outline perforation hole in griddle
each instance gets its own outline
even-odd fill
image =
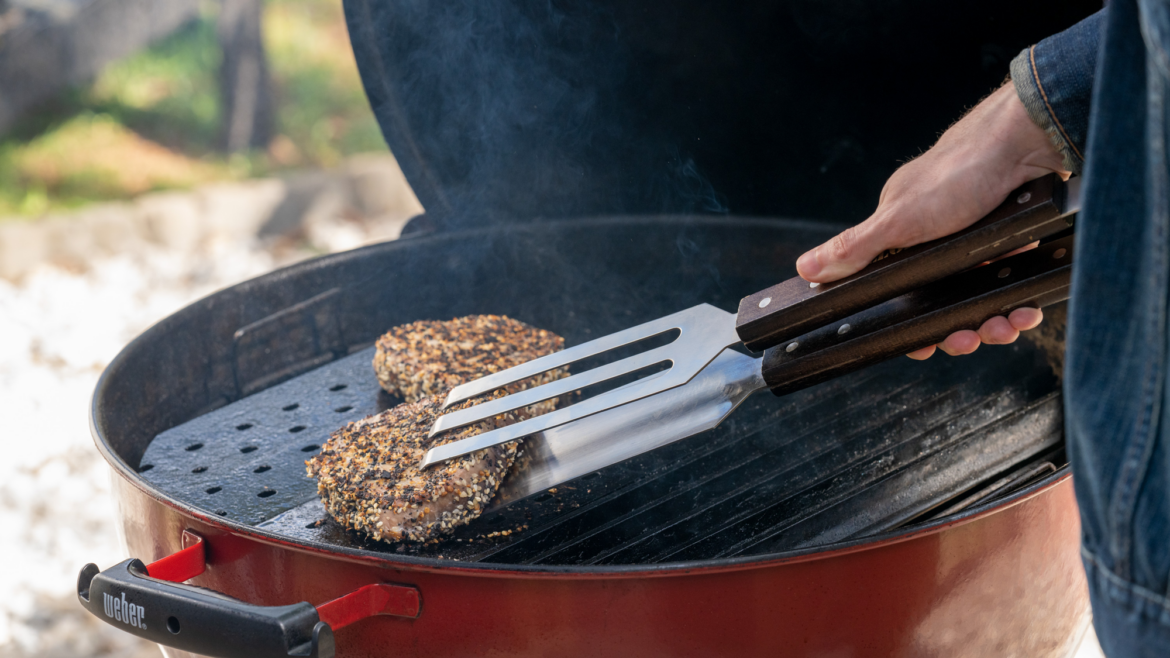
[[[373,347],[332,362],[296,378],[241,399],[158,435],[148,447],[141,463],[154,465],[144,477],[164,492],[196,505],[216,504],[207,510],[247,523],[258,523],[317,498],[316,481],[306,476],[305,463],[325,444],[331,433],[353,420],[374,414],[400,401],[382,393],[372,369]]]

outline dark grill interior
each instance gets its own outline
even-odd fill
[[[222,516],[272,529],[293,537],[341,545],[473,561],[526,564],[636,564],[753,555],[859,538],[902,526],[987,480],[1031,462],[1056,459],[1061,442],[1060,398],[1043,353],[1027,341],[1010,349],[988,350],[965,360],[936,358],[924,364],[901,360],[782,398],[757,393],[720,428],[559,486],[551,492],[486,515],[445,542],[420,548],[365,541],[328,520],[302,465],[338,426],[400,402],[380,391],[370,365],[374,349],[368,348],[164,432],[149,446],[143,461],[144,476],[162,490]]]
[[[1058,383],[1060,332],[1009,347],[984,348],[964,359],[939,356],[923,363],[900,359],[781,398],[757,392],[719,428],[616,465],[484,517],[441,544],[419,547],[370,543],[326,521],[302,462],[340,425],[398,402],[379,391],[370,364],[370,345],[387,328],[417,319],[443,319],[474,313],[501,313],[562,334],[570,345],[703,302],[732,310],[741,297],[792,275],[792,263],[803,250],[831,236],[836,229],[798,221],[733,218],[649,217],[568,221],[401,240],[305,263],[212,295],[168,318],[136,340],[110,365],[95,395],[95,426],[114,457],[162,493],[232,524],[263,528],[291,540],[348,550],[510,564],[559,565],[622,565],[759,555],[857,538],[922,522],[998,482],[994,497],[1063,466]]]
[[[249,397],[161,434],[148,448],[139,470],[154,484],[216,514],[251,524],[259,523],[299,505],[316,494],[315,482],[304,476],[304,461],[316,453],[328,438],[330,432],[350,421],[376,413],[387,405],[399,402],[380,391],[370,366],[373,352],[371,348]]]

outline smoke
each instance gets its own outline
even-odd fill
[[[670,170],[670,178],[675,184],[675,191],[664,201],[666,205],[678,205],[672,202],[672,197],[682,202],[682,206],[686,211],[726,214],[730,212],[724,196],[717,192],[710,182],[700,173],[693,159],[688,157],[684,158],[676,152],[675,157],[676,167]]]

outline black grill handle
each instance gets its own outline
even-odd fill
[[[978,329],[986,320],[1025,306],[1040,308],[1069,298],[1074,236],[1068,235],[1017,255],[955,275],[853,315],[767,350],[762,363],[762,374],[769,388],[778,396],[941,342],[954,331]]]
[[[939,239],[880,256],[858,273],[831,283],[811,284],[798,276],[742,299],[737,316],[737,333],[748,349],[758,352],[790,341],[796,337],[874,305],[894,298],[1001,256],[1033,242],[1061,233],[1071,226],[1071,215],[1079,206],[1079,179],[1064,183],[1057,175],[1053,174],[1029,182],[1012,192],[1001,205],[984,218],[967,228]]]
[[[308,602],[282,606],[262,606],[252,605],[207,589],[150,578],[145,564],[137,559],[128,559],[102,572],[95,564],[87,564],[81,571],[78,581],[78,594],[81,604],[98,618],[124,631],[162,645],[207,656],[226,658],[333,658],[335,651],[333,631],[328,624],[320,620],[317,609]]]

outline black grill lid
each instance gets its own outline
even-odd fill
[[[389,146],[433,222],[460,228],[475,222],[629,213],[718,213],[817,218],[853,223],[870,213],[883,184],[897,166],[929,147],[949,124],[1004,80],[1010,59],[1026,47],[1100,9],[1100,0],[1053,3],[1036,0],[901,0],[876,3],[853,0],[745,0],[715,3],[693,0],[653,3],[618,0],[478,0],[437,4],[399,0],[345,0],[347,23],[365,88]]]

